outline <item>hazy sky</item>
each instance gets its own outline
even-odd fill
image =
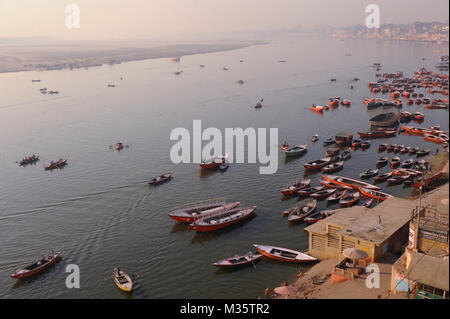
[[[337,26],[363,24],[367,15],[365,8],[367,4],[374,3],[380,6],[382,23],[407,23],[417,21],[448,21],[449,0],[275,0],[68,0],[0,0],[0,37],[31,37],[40,36],[79,39],[117,39],[124,38],[137,39],[141,38],[160,39],[170,36],[182,39],[185,36],[198,33],[215,32],[228,32],[290,28],[298,26],[309,27],[321,24],[328,24]],[[65,24],[66,16],[65,7],[72,2],[80,7],[80,29],[68,29]]]

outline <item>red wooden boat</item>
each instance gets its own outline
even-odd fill
[[[221,210],[220,212],[209,214],[203,218],[197,219],[188,227],[198,232],[208,232],[218,230],[232,225],[242,221],[254,215],[254,210],[255,212],[257,206],[252,206],[245,208],[236,208],[229,210]]]
[[[357,132],[358,135],[362,138],[376,138],[391,137],[396,135],[396,131],[394,130],[390,130],[388,131],[382,131],[364,132]]]
[[[310,197],[316,199],[321,199],[329,197],[331,195],[336,192],[336,189],[334,188],[330,189],[326,189],[310,194]]]
[[[433,182],[434,181],[438,179],[443,175],[442,171],[439,172],[432,176],[416,183],[412,185],[415,188],[419,188],[422,186],[426,186]]]
[[[225,154],[224,156],[220,156],[209,160],[207,161],[202,161],[199,165],[201,169],[214,169],[219,168],[220,165],[225,162],[227,156]]]
[[[21,268],[20,268],[10,275],[12,278],[17,279],[31,276],[36,274],[44,270],[52,265],[56,263],[56,262],[59,258],[61,254],[61,252],[53,252],[51,253],[46,255],[42,257],[38,260]]]
[[[314,169],[318,169],[323,167],[331,163],[331,158],[329,157],[325,158],[311,161],[304,164],[304,168],[307,169],[313,170]]]
[[[389,173],[385,173],[374,177],[373,179],[375,183],[381,182],[387,180],[387,179],[392,177],[393,173],[391,172],[387,172]]]
[[[387,149],[388,145],[386,144],[381,144],[379,145],[378,146],[378,152],[382,152]]]
[[[290,249],[277,247],[273,246],[253,244],[253,245],[260,253],[269,258],[274,259],[281,261],[297,263],[312,262],[317,261],[317,259],[304,253]]]
[[[387,180],[389,184],[400,184],[404,182],[405,181],[410,178],[410,175],[397,175],[399,176],[394,176],[390,178]]]
[[[314,193],[324,190],[326,188],[323,186],[317,186],[313,187],[308,187],[301,190],[296,193],[301,197],[308,196]]]
[[[366,183],[362,181],[357,180],[345,177],[332,175],[322,175],[322,176],[325,180],[331,184],[334,184],[341,187],[344,186],[350,187],[358,189],[362,187],[374,190],[380,190],[380,187]]]
[[[231,209],[236,207],[240,205],[240,202],[232,202],[228,203],[223,199],[214,199],[210,200],[198,202],[185,205],[176,209],[167,215],[174,220],[181,223],[192,223],[195,219],[200,218],[206,216],[211,213],[214,213],[222,209]]]
[[[286,187],[281,190],[281,193],[286,196],[295,194],[299,191],[309,186],[311,181],[309,178],[308,180],[294,181],[287,184]]]
[[[401,161],[400,157],[396,156],[397,157],[393,157],[390,162],[390,167],[393,169],[399,166]]]

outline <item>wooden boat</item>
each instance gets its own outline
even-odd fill
[[[272,246],[255,244],[253,245],[260,253],[269,258],[274,259],[281,261],[297,263],[312,262],[318,261],[317,259],[304,253],[290,249]]]
[[[317,200],[304,200],[302,204],[298,205],[291,211],[290,212],[288,216],[288,222],[296,223],[301,222],[315,211],[317,203]]]
[[[387,147],[387,152],[389,152],[389,153],[394,151],[394,150],[397,146],[396,144],[392,144]]]
[[[402,168],[407,168],[412,167],[414,163],[414,159],[410,158],[411,159],[408,159],[402,162],[401,165]]]
[[[195,220],[194,222],[189,225],[189,229],[190,228],[198,232],[208,232],[218,230],[232,225],[240,222],[254,215],[254,210],[255,212],[257,206],[252,206],[245,208],[236,208],[228,210],[222,210],[219,212],[211,214]]]
[[[342,169],[344,164],[344,162],[342,161],[334,163],[333,163],[326,166],[321,169],[322,173],[330,173],[338,171]]]
[[[299,156],[305,153],[307,149],[307,145],[306,144],[304,145],[298,145],[290,147],[286,148],[288,149],[283,150],[283,154],[288,157]]]
[[[410,175],[397,175],[399,176],[394,176],[390,178],[387,180],[389,184],[400,184],[404,182],[406,180],[410,178]]]
[[[368,208],[370,208],[374,201],[373,197],[372,199],[367,200],[366,202],[361,205],[362,206]]]
[[[311,187],[309,186],[297,192],[297,194],[301,197],[309,196],[310,195],[317,192],[324,190],[326,188],[323,186],[319,186]]]
[[[210,200],[197,202],[185,205],[176,209],[168,214],[169,217],[174,220],[181,223],[192,223],[195,219],[200,218],[209,214],[215,213],[219,210],[237,208],[240,204],[240,202],[231,202],[229,203],[222,199],[214,199]]]
[[[420,180],[412,185],[414,188],[418,188],[429,185],[431,183],[437,180],[443,176],[443,172],[441,171],[435,174],[430,177]]]
[[[420,112],[415,112],[413,115],[414,120],[419,121],[423,121],[424,119],[424,114]]]
[[[393,157],[390,162],[390,166],[391,168],[395,168],[399,166],[400,164],[400,157],[396,156],[397,157]]]
[[[393,150],[394,153],[396,154],[400,152],[401,148],[401,146],[397,145],[396,145]]]
[[[408,111],[401,111],[400,114],[402,119],[406,120],[410,120],[412,116],[412,113]]]
[[[207,161],[202,161],[199,165],[201,169],[215,169],[219,168],[221,164],[225,162],[227,156],[225,155],[217,157],[211,159]]]
[[[329,138],[325,140],[324,139],[323,144],[324,146],[331,145],[336,143],[334,138]]]
[[[252,264],[260,259],[263,255],[258,253],[257,253],[250,252],[245,255],[236,255],[233,257],[227,258],[219,261],[212,264],[217,267],[230,268],[235,268]]]
[[[360,188],[359,190],[362,196],[368,198],[372,198],[378,201],[382,200],[383,201],[389,198],[392,198],[393,196],[382,192],[380,191],[373,190],[364,188]]]
[[[344,150],[341,155],[342,156],[342,160],[347,160],[351,158],[351,152],[347,150]]]
[[[299,191],[310,186],[311,179],[307,179],[307,180],[295,181],[288,183],[285,188],[281,189],[281,193],[286,196],[295,194]]]
[[[369,184],[362,181],[357,180],[345,177],[332,175],[322,175],[322,176],[325,180],[331,184],[334,184],[341,187],[344,186],[350,187],[358,189],[362,187],[369,189],[376,190],[380,190],[380,188],[374,185]]]
[[[336,201],[341,199],[347,189],[349,189],[350,188],[346,188],[344,189],[340,189],[328,196],[326,199],[329,202],[331,202]]]
[[[422,172],[415,170],[407,168],[399,168],[395,170],[392,170],[391,172],[394,176],[405,175],[410,175],[411,177],[415,177],[423,174],[422,173]]]
[[[351,143],[353,139],[353,133],[351,132],[342,131],[335,135],[335,140],[336,144],[341,145],[351,145]]]
[[[319,138],[318,134],[317,134],[313,135],[313,137],[311,139],[311,140],[313,143],[317,141]]]
[[[25,158],[20,161],[19,164],[20,166],[24,166],[36,163],[38,160],[39,162],[39,156],[32,156]]]
[[[340,152],[340,148],[336,147],[328,147],[325,152],[327,157],[331,157],[339,155]]]
[[[400,114],[397,112],[390,112],[388,113],[382,113],[375,116],[369,119],[369,123],[374,126],[385,126],[383,127],[389,126],[389,127],[394,125],[397,124],[400,118]]]
[[[159,176],[153,178],[147,183],[150,185],[155,185],[163,183],[170,180],[172,178],[173,174],[172,172],[168,172],[168,173],[163,174]]]
[[[386,165],[388,162],[388,156],[382,156],[384,157],[380,157],[377,161],[376,163],[377,167],[380,167]]]
[[[408,153],[409,150],[408,147],[404,147],[403,144],[400,148],[399,154],[400,152],[401,156],[403,154]]]
[[[377,176],[379,171],[378,169],[372,170],[374,169],[367,169],[369,170],[364,171],[366,172],[360,173],[360,178],[365,179],[376,176],[376,174]]]
[[[360,147],[361,145],[361,143],[362,141],[358,139],[354,139],[356,140],[353,140],[351,144],[354,149],[355,147],[355,149]]]
[[[408,151],[408,155],[412,155],[416,154],[419,150],[419,147],[413,147],[415,148],[410,148]]]
[[[370,147],[371,144],[369,142],[365,141],[361,142],[361,149],[364,150]]]
[[[443,138],[439,136],[437,136],[430,134],[424,134],[424,139],[431,142],[439,144],[446,142],[447,141]]]
[[[43,168],[46,170],[51,170],[59,168],[61,168],[67,165],[67,160],[68,159],[64,160],[61,159],[55,162],[53,162],[53,161]]]
[[[341,198],[339,201],[340,208],[341,207],[348,207],[353,206],[357,201],[358,203],[360,193],[357,191],[350,191],[348,190]]]
[[[320,220],[324,219],[325,217],[321,212],[317,212],[305,218],[304,221],[307,224],[312,224],[318,222]]]
[[[418,151],[417,152],[417,157],[424,156],[428,155],[430,153],[430,149],[423,149]]]
[[[310,194],[310,197],[316,199],[321,199],[326,198],[335,192],[336,192],[336,189],[334,188],[330,189],[326,189]]]
[[[60,256],[62,252],[52,252],[46,255],[45,255],[36,261],[18,269],[14,273],[10,275],[12,278],[17,279],[28,277],[36,274],[41,272],[52,265],[56,263]]]
[[[222,162],[219,166],[219,170],[224,171],[228,169],[229,168],[229,164],[225,162],[223,164]]]
[[[118,268],[115,268],[113,272],[113,280],[117,287],[121,290],[127,292],[131,292],[133,287],[133,284],[131,279],[129,275],[128,275],[123,271]]]
[[[385,144],[379,144],[377,150],[379,151],[377,152],[382,152],[387,149],[388,145],[384,143]]]
[[[396,136],[396,133],[398,133],[394,130],[390,130],[388,131],[381,131],[363,132],[357,132],[358,135],[362,138],[382,138]]]
[[[310,170],[319,169],[331,163],[331,158],[329,157],[311,161],[304,164],[304,168]]]
[[[392,177],[393,173],[391,172],[387,172],[389,173],[385,173],[374,177],[374,182],[381,182],[386,180],[391,177]]]

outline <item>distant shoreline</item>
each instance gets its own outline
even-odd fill
[[[148,47],[135,47],[101,46],[94,47],[87,45],[70,46],[64,45],[44,45],[40,46],[32,45],[20,45],[0,46],[1,51],[0,58],[0,73],[10,73],[32,71],[48,71],[68,69],[87,68],[101,66],[107,64],[111,65],[134,61],[138,61],[161,58],[180,57],[191,55],[235,50],[255,45],[263,44],[267,44],[267,41],[245,40],[243,41],[224,41],[182,44],[178,44]]]

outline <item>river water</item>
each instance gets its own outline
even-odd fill
[[[220,259],[249,251],[254,243],[275,245],[300,250],[308,249],[308,239],[303,225],[290,226],[279,212],[296,204],[296,199],[281,200],[280,188],[289,179],[303,177],[303,162],[325,156],[322,143],[310,144],[311,135],[318,133],[322,141],[340,131],[367,131],[370,114],[362,102],[369,94],[366,82],[376,80],[373,62],[381,62],[384,72],[404,71],[407,76],[422,66],[432,69],[439,55],[448,53],[447,46],[409,42],[385,42],[320,38],[311,36],[285,39],[232,51],[186,56],[178,64],[168,58],[149,60],[85,69],[0,74],[0,252],[0,298],[252,298],[263,294],[265,288],[278,286],[283,280],[293,281],[299,268],[307,271],[307,267],[262,261],[251,267],[232,272],[218,270],[210,264]],[[201,119],[203,128],[278,128],[278,141],[309,145],[308,152],[301,158],[285,161],[278,149],[278,171],[273,175],[259,175],[259,164],[234,164],[225,172],[200,173],[198,164],[173,164],[168,156],[174,141],[169,140],[170,131],[179,126],[192,130],[192,119]],[[168,218],[167,213],[176,206],[195,201],[219,197],[241,201],[243,205],[257,205],[256,218],[217,234],[198,234]],[[376,144],[385,142],[432,148],[438,147],[415,136],[400,136],[373,142],[368,150],[354,152],[339,175],[357,178],[360,172],[374,167],[377,156]],[[56,266],[31,279],[17,281],[8,277],[11,272],[53,249],[61,250],[63,258]],[[123,295],[111,281],[112,269],[118,265],[135,279],[135,291],[130,295]],[[423,106],[406,106],[402,109],[425,112],[424,126],[437,125],[448,131],[448,112],[444,110],[423,110]],[[341,106],[320,116],[308,110],[311,103],[326,104],[333,95],[351,99],[352,105],[348,108]],[[66,289],[66,267],[71,263],[80,267],[80,289]],[[157,187],[147,186],[148,179],[167,171],[175,172],[173,181]],[[67,168],[44,172],[43,165],[60,157],[69,159]],[[404,197],[411,195],[411,188],[381,184],[385,192]],[[41,161],[33,166],[19,167],[16,161],[32,153],[40,155]],[[118,152],[109,148],[120,140],[130,147]],[[40,94],[41,87],[60,91],[58,95]],[[262,97],[265,102],[260,110],[251,107]],[[309,176],[315,185],[320,174]],[[177,70],[184,70],[180,76],[173,75]],[[319,209],[325,208],[326,202],[320,202]],[[116,84],[115,88],[106,87],[108,83]],[[242,85],[236,83],[240,79],[246,82]],[[351,82],[357,76],[361,81]]]

